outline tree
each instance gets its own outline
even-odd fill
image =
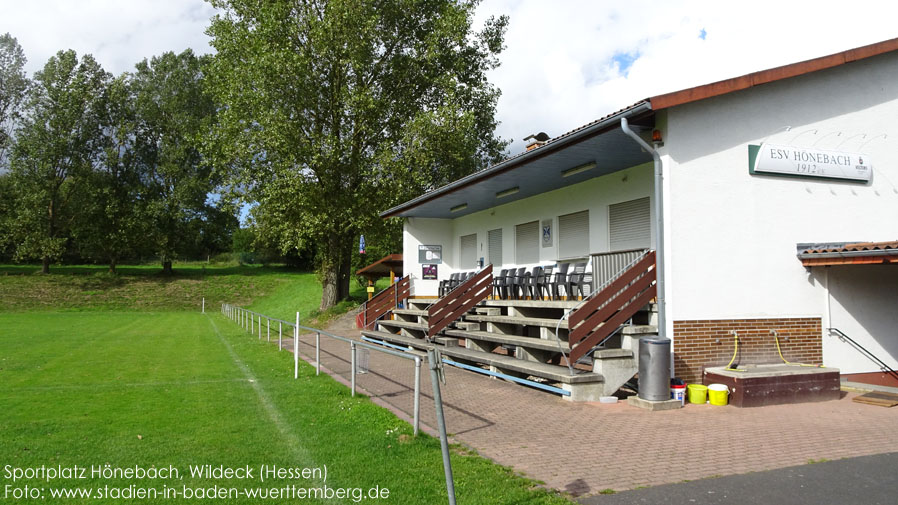
[[[99,116],[101,127],[97,156],[90,171],[84,174],[83,183],[77,195],[79,214],[73,225],[73,234],[78,248],[82,256],[109,263],[109,273],[115,273],[119,260],[135,253],[146,243],[152,229],[147,219],[146,189],[144,185],[144,173],[137,147],[138,121],[135,100],[129,74],[124,74],[113,80],[105,89]]]
[[[217,51],[208,71],[210,86],[222,107],[210,144],[219,169],[228,172],[234,191],[244,199],[258,204],[253,216],[265,235],[278,237],[283,252],[301,250],[314,243],[323,291],[321,310],[348,296],[352,253],[360,234],[380,234],[386,225],[377,213],[420,192],[482,168],[499,158],[506,144],[494,136],[497,90],[486,80],[485,73],[498,65],[507,18],[491,18],[480,32],[472,33],[472,18],[478,0],[323,0],[295,1],[209,0],[224,12],[214,18],[208,32]]]
[[[202,249],[204,222],[214,217],[215,209],[208,196],[217,184],[210,165],[200,153],[199,144],[214,118],[215,110],[214,101],[205,93],[203,69],[205,58],[198,57],[189,49],[179,54],[170,52],[139,63],[134,77],[137,111],[140,121],[138,134],[139,152],[147,174],[147,202],[154,229],[154,242],[163,265],[163,273],[172,273],[172,260],[179,254],[191,253]]]
[[[21,110],[25,97],[29,82],[24,71],[24,66],[27,60],[22,49],[15,38],[8,33],[0,36],[0,175],[8,170],[8,155],[13,142],[13,133],[21,114]]]
[[[78,191],[81,180],[89,170],[99,148],[100,130],[100,111],[103,90],[109,76],[90,55],[86,55],[79,61],[75,51],[70,50],[59,52],[48,60],[43,69],[35,74],[35,84],[30,91],[27,106],[28,113],[16,135],[16,142],[11,161],[11,181],[16,201],[10,221],[10,234],[16,246],[15,256],[17,260],[42,259],[42,273],[48,273],[51,261],[58,260],[65,251],[74,214],[71,204]]]

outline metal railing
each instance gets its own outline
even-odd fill
[[[826,329],[831,333],[836,335],[841,340],[847,342],[869,359],[879,366],[880,370],[884,373],[890,375],[893,379],[898,379],[898,373],[879,358],[860,344],[843,332],[837,328],[832,327]]]
[[[311,333],[315,333],[315,359],[316,375],[320,374],[321,335],[350,344],[351,376],[351,395],[355,397],[356,389],[356,377],[358,373],[358,365],[357,352],[360,347],[405,359],[414,361],[415,369],[413,417],[413,425],[414,435],[418,434],[420,426],[420,373],[422,357],[334,334],[321,329],[305,326],[299,324],[299,312],[295,323],[272,317],[240,307],[228,304],[222,304],[222,314],[238,323],[247,331],[254,335],[258,332],[258,339],[262,338],[263,319],[267,329],[268,339],[270,343],[270,329],[273,322],[278,323],[278,349],[283,350],[283,338],[284,328],[292,329],[294,364],[294,378],[298,378],[299,346],[299,330],[305,330]]]

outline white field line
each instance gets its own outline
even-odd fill
[[[255,392],[265,412],[279,432],[290,450],[297,459],[297,465],[309,468],[314,468],[318,467],[308,452],[302,445],[299,439],[293,432],[282,414],[272,402],[270,397],[258,381],[252,372],[239,357],[228,342],[221,334],[213,319],[207,312],[206,316],[211,324],[218,338]],[[325,482],[315,479],[315,485],[320,486]],[[342,500],[333,499],[333,503],[348,503]]]

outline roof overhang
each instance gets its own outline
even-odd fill
[[[798,252],[797,257],[805,267],[866,264],[898,264],[898,240],[889,242],[850,242],[815,244],[804,243],[797,245]]]
[[[381,217],[419,217],[452,219],[572,185],[597,177],[652,161],[652,157],[620,129],[620,119],[626,117],[635,131],[654,128],[654,116],[649,102],[645,100],[551,140],[543,146],[525,152],[478,172],[472,174],[383,212]]]
[[[376,278],[388,276],[392,273],[395,275],[402,276],[403,268],[403,254],[391,254],[381,259],[358,270],[355,275],[372,278]]]

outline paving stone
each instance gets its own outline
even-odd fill
[[[447,366],[446,383],[442,388],[447,428],[454,442],[467,445],[482,455],[560,490],[581,494],[595,494],[604,489],[624,490],[638,487],[781,468],[820,460],[860,456],[898,451],[898,410],[851,402],[856,393],[843,394],[842,399],[826,402],[741,409],[729,406],[689,405],[677,410],[650,412],[625,404],[573,403],[547,393]],[[368,373],[357,377],[358,390],[407,419],[412,418],[414,367],[411,362],[371,350]],[[322,336],[322,364],[344,382],[349,381],[350,357],[348,344]],[[436,423],[426,359],[421,371],[421,416],[424,430],[434,435]],[[352,338],[359,337],[351,315],[336,322],[328,331]],[[300,336],[300,354],[306,360],[314,363],[314,334]],[[285,347],[292,350],[292,339],[285,339]]]

